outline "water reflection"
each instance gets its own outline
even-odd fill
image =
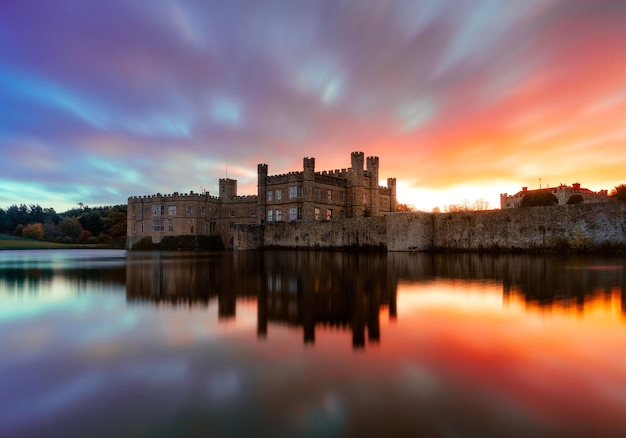
[[[616,296],[620,296],[622,316],[626,316],[626,271],[624,261],[616,258],[520,255],[436,254],[356,254],[304,252],[252,252],[248,253],[129,253],[126,280],[127,302],[132,303],[150,302],[159,305],[209,305],[214,299],[217,303],[218,315],[221,319],[235,318],[237,300],[257,298],[257,334],[261,339],[269,335],[268,325],[281,324],[302,329],[304,343],[314,343],[316,327],[333,327],[352,332],[353,347],[360,348],[380,341],[380,314],[386,312],[391,320],[397,317],[396,296],[399,282],[427,282],[441,279],[471,281],[501,285],[504,303],[515,297],[521,299],[531,308],[574,308],[583,314],[585,305],[602,297],[609,300]]]
[[[223,319],[236,317],[236,299],[257,298],[257,333],[260,338],[268,337],[268,323],[284,324],[303,329],[303,343],[315,343],[315,326],[326,326],[352,330],[353,347],[364,348],[366,341],[376,343],[380,340],[380,309],[388,309],[390,317],[396,318],[396,281],[392,281],[387,269],[386,256],[378,254],[353,254],[296,252],[236,253],[236,254],[226,257],[221,254],[203,254],[130,253],[128,257],[127,278],[127,299],[129,303],[150,302],[160,305],[208,305],[213,300],[217,300],[218,316]]]
[[[0,436],[310,436],[626,436],[623,414],[626,404],[626,365],[620,353],[626,343],[624,300],[626,261],[619,258],[446,254],[353,254],[301,252],[193,253],[55,252],[0,253],[0,376]]]

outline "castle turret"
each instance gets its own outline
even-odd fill
[[[227,178],[219,179],[219,199],[229,199],[233,197],[237,196],[237,180]]]
[[[302,220],[307,221],[314,221],[314,196],[315,174],[315,158],[311,158],[305,157],[303,160],[303,170],[302,205]]]
[[[390,192],[390,210],[391,212],[395,212],[397,208],[396,186],[396,178],[388,178],[387,181],[387,187],[389,188]]]
[[[351,201],[348,205],[348,217],[364,217],[364,202],[366,194],[364,190],[364,152],[352,152],[351,157],[351,175],[349,183],[349,188]]]
[[[369,193],[367,198],[368,204],[365,208],[368,210],[371,216],[377,216],[379,212],[379,158],[375,156],[367,157],[367,171],[369,175],[369,184],[368,191]]]
[[[267,164],[258,164],[258,180],[257,197],[258,213],[261,223],[265,222],[266,218],[267,194],[267,188],[268,166]]]

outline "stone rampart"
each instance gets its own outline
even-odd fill
[[[433,213],[414,212],[389,214],[381,217],[357,218],[323,222],[291,222],[261,225],[239,225],[235,233],[235,249],[277,248],[328,249],[377,249],[391,251],[429,251],[433,250],[458,251],[578,250],[626,249],[626,203],[612,202],[600,204],[560,205],[549,207],[537,207],[475,212]]]

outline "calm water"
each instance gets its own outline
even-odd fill
[[[431,437],[626,436],[626,258],[393,254],[354,254],[289,252],[245,253],[135,253],[82,251],[0,251],[0,436],[308,436],[426,436]]]

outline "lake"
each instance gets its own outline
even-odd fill
[[[27,251],[0,251],[0,437],[68,436],[134,436],[157,437],[186,436],[426,436],[431,437],[626,436],[626,258],[587,256],[303,252],[130,252],[111,250],[35,250]]]

